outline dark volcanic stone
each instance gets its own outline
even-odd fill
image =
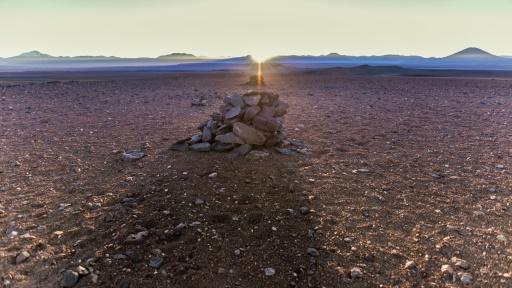
[[[78,283],[78,279],[79,275],[77,272],[71,270],[67,270],[63,272],[62,286],[66,288],[69,288],[74,286]]]

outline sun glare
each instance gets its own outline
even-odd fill
[[[256,53],[255,54],[251,54],[251,57],[255,62],[262,63],[272,58],[273,56],[268,54]]]

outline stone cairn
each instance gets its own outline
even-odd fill
[[[224,152],[233,150],[240,155],[245,155],[254,147],[264,147],[268,148],[281,145],[285,140],[285,135],[283,129],[283,117],[287,112],[289,105],[279,99],[279,95],[274,93],[261,91],[251,91],[242,95],[236,94],[226,97],[220,111],[212,114],[207,121],[198,126],[200,133],[177,142],[171,146],[171,150],[181,151],[185,151],[189,150],[203,152],[213,151]]]

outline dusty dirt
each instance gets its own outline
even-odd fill
[[[461,286],[460,273],[471,273],[473,287],[511,287],[512,247],[511,144],[512,80],[483,79],[344,77],[328,72],[267,75],[268,89],[279,93],[291,106],[285,120],[289,136],[306,142],[308,155],[286,156],[273,152],[264,159],[232,158],[229,154],[168,151],[170,144],[195,132],[195,126],[220,107],[224,95],[245,90],[246,75],[225,73],[157,75],[103,80],[34,82],[0,81],[0,284],[12,287],[59,287],[63,271],[81,265],[94,271],[80,279],[76,287],[431,287]],[[134,162],[121,162],[120,150],[142,148],[149,156]],[[128,235],[147,230],[149,235],[139,244],[124,243]],[[192,98],[205,96],[209,106],[191,107]],[[15,257],[24,250],[31,256],[21,264],[15,264]],[[451,257],[467,260],[467,269],[456,267]],[[163,261],[158,270],[149,266],[151,256]],[[454,274],[442,276],[441,265],[450,264]],[[350,277],[351,269],[360,268],[361,278]],[[298,209],[305,205],[313,210],[305,216]],[[316,248],[320,255],[307,255],[307,248]],[[274,268],[274,276],[265,276],[264,268]],[[175,227],[181,223],[188,225],[178,233]],[[414,261],[413,268],[405,268],[406,261]]]

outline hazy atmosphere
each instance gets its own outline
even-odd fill
[[[479,1],[447,0],[422,1],[404,0],[379,1],[373,0],[322,0],[318,1],[298,0],[276,0],[250,1],[228,0],[211,1],[199,0],[148,0],[110,1],[88,0],[1,0],[0,5],[0,34],[2,41],[0,48],[0,57],[7,57],[31,50],[38,50],[54,55],[70,56],[83,55],[114,55],[124,57],[156,56],[171,52],[182,52],[212,56],[231,56],[252,54],[266,56],[289,54],[324,54],[332,52],[355,55],[403,54],[407,55],[444,56],[466,47],[477,46],[497,55],[512,55],[512,41],[509,35],[512,2],[504,0]]]

